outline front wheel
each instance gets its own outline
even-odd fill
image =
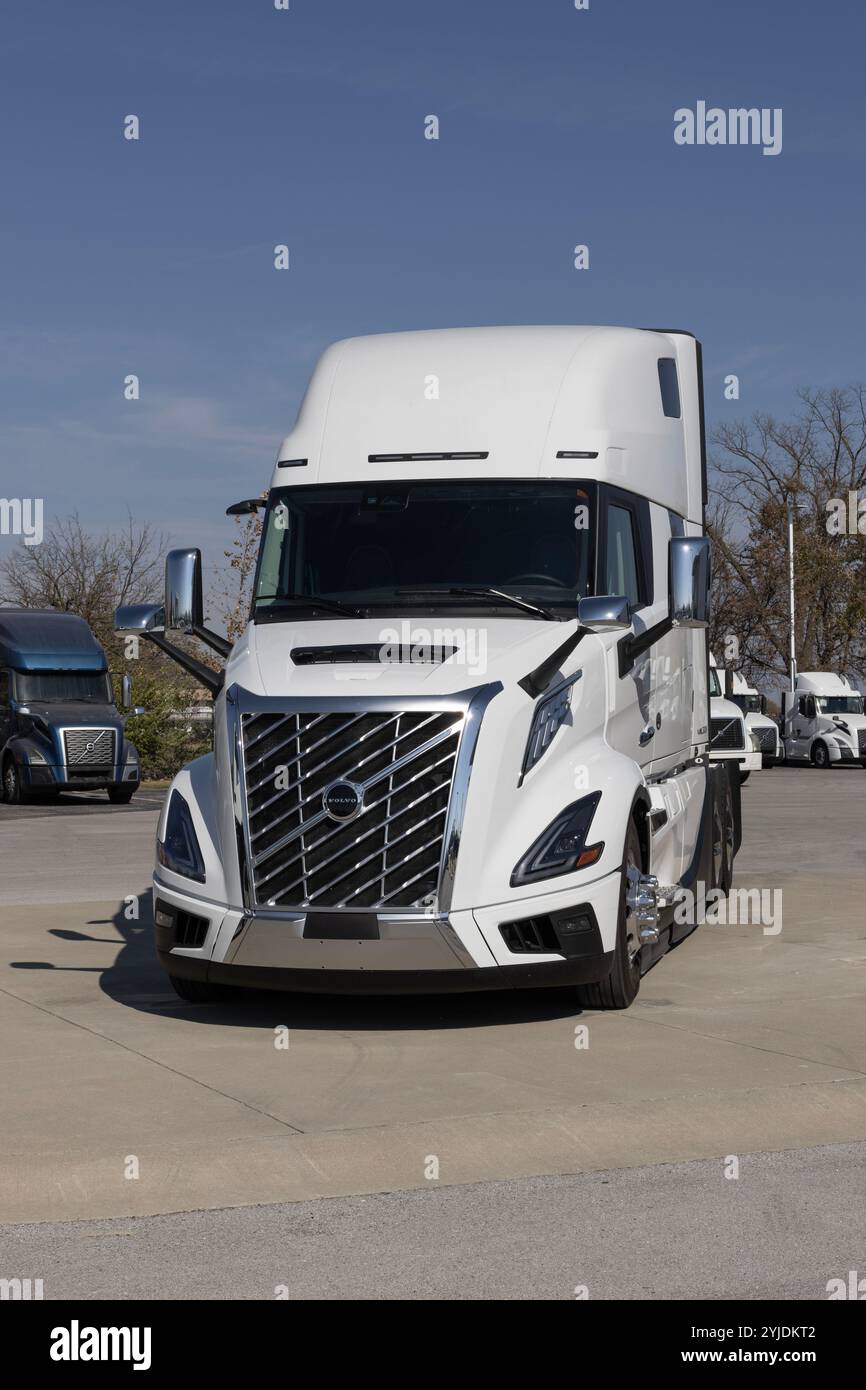
[[[748,779],[750,775],[750,770],[740,772],[740,781],[741,785],[745,783]]]
[[[3,787],[4,799],[11,804],[21,804],[26,798],[26,794],[22,786],[20,771],[13,757],[9,756],[6,760],[3,772]]]
[[[723,768],[716,777],[712,805],[712,859],[711,888],[720,889],[726,897],[732,887],[735,834],[733,802],[728,771]]]
[[[641,948],[640,931],[636,913],[628,901],[629,867],[641,875],[643,868],[640,840],[634,821],[630,820],[626,839],[621,881],[617,933],[613,964],[607,977],[600,981],[578,986],[578,1000],[583,1007],[601,1009],[624,1009],[629,1007],[639,992],[641,973]]]
[[[108,787],[108,798],[111,804],[130,804],[135,790],[122,787]]]
[[[822,770],[826,770],[830,765],[829,751],[827,745],[820,741],[814,745],[812,752],[812,762],[815,767]]]

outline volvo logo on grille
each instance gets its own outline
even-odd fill
[[[362,808],[363,800],[363,790],[350,782],[344,781],[336,781],[326,788],[323,794],[323,806],[327,814],[333,819],[339,821],[347,821],[359,814]]]

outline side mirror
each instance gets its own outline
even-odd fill
[[[625,630],[630,630],[632,626],[628,599],[624,596],[608,596],[588,596],[579,600],[577,617],[581,627],[597,633]]]
[[[121,684],[121,700],[122,708],[129,710],[131,706],[131,697],[132,685],[131,680],[128,674],[123,674]]]
[[[761,714],[766,716],[767,714],[768,705],[767,696],[762,694],[760,697],[760,708]]]
[[[707,536],[676,536],[669,540],[669,616],[674,627],[706,628],[709,622],[710,542]]]
[[[197,549],[177,549],[167,552],[165,571],[165,624],[168,629],[190,634],[203,625],[202,588],[202,571],[201,552]]]
[[[733,685],[733,671],[729,668],[725,668],[724,675],[724,694],[726,699],[731,700],[734,692]]]
[[[815,698],[813,695],[807,696],[806,705],[806,717],[810,720],[814,720],[817,716],[817,710]]]
[[[259,497],[251,499],[245,499],[231,505],[226,510],[226,516],[250,515],[255,513],[259,510],[265,508],[267,504],[267,499],[263,497]]]
[[[160,632],[164,630],[165,624],[165,614],[164,609],[161,605],[151,604],[137,604],[118,608],[115,612],[114,619],[114,631],[119,632]]]

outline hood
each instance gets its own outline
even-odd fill
[[[757,711],[746,713],[745,718],[747,725],[751,728],[772,728],[778,732],[778,726],[772,718]]]
[[[715,719],[736,719],[744,723],[745,719],[742,711],[735,703],[723,697],[713,696],[710,701],[710,709],[711,717]]]
[[[120,728],[122,721],[118,709],[114,704],[82,702],[27,701],[19,711],[25,719],[24,709],[33,717],[41,718],[51,726],[107,727]]]
[[[253,692],[268,696],[339,696],[363,694],[445,696],[498,679],[505,685],[521,679],[574,633],[574,623],[515,618],[482,619],[456,613],[443,621],[442,615],[389,615],[373,618],[251,624],[234,649],[226,670],[226,687],[235,682]],[[377,659],[382,649],[390,660]],[[339,648],[356,649],[340,653]]]
[[[819,712],[818,719],[828,726],[841,722],[847,726],[849,730],[854,731],[861,729],[866,729],[866,715],[860,714],[835,714],[827,712]]]

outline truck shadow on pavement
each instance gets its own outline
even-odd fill
[[[507,990],[439,996],[365,996],[287,993],[238,989],[235,1001],[215,1004],[189,1004],[176,997],[157,959],[154,946],[151,889],[137,897],[137,917],[127,917],[130,908],[122,902],[114,916],[92,919],[81,925],[91,930],[50,928],[48,935],[64,942],[99,943],[121,947],[111,965],[71,965],[35,960],[10,962],[12,969],[98,974],[100,989],[119,1005],[153,1015],[184,1019],[197,1024],[272,1029],[279,1024],[305,1030],[417,1030],[484,1027],[575,1017],[582,1011],[573,991],[566,989]]]

